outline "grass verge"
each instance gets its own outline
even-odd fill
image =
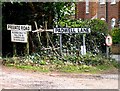
[[[80,65],[45,65],[37,66],[23,65],[18,65],[8,64],[5,66],[10,67],[14,67],[19,69],[28,70],[42,72],[61,72],[65,73],[63,72],[68,73],[84,73],[97,74],[108,71],[115,69],[113,70],[117,70],[117,68],[116,68],[112,65],[104,65],[94,66]]]

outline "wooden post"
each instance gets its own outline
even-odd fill
[[[46,32],[47,28],[47,21],[45,21],[45,28],[47,41],[47,49],[49,47],[49,43],[47,31]]]
[[[37,32],[37,34],[40,45],[41,47],[41,38],[40,40],[41,32],[39,36],[39,32]],[[38,29],[38,27],[36,21],[34,21],[36,29],[37,31]]]
[[[27,32],[27,55],[29,55],[29,32]]]
[[[16,48],[16,44],[17,43],[13,42],[13,56],[14,58],[17,54]]]
[[[109,46],[106,46],[106,53],[108,59],[109,57]]]

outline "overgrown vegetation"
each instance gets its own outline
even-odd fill
[[[97,19],[91,20],[82,21],[84,20],[69,19],[71,18],[69,17],[75,14],[75,8],[74,3],[60,2],[47,2],[45,3],[41,2],[37,3],[31,2],[24,3],[26,2],[19,2],[21,3],[16,2],[10,3],[12,2],[6,3],[5,1],[2,5],[2,16],[3,14],[2,21],[2,30],[3,48],[2,55],[5,56],[12,56],[14,55],[13,50],[13,45],[16,45],[16,54],[20,56],[25,56],[26,54],[26,44],[24,43],[12,43],[10,39],[11,36],[10,31],[7,30],[6,27],[7,24],[15,24],[22,25],[27,24],[32,25],[32,30],[36,30],[36,27],[34,22],[36,22],[39,29],[40,28],[44,29],[46,28],[45,23],[46,20],[47,22],[47,28],[51,28],[56,27],[56,24],[59,27],[73,27],[71,28],[80,27],[87,27],[91,28],[91,32],[90,34],[86,34],[86,43],[87,51],[94,53],[105,53],[106,48],[105,41],[106,31],[108,30],[107,26],[105,22]],[[30,32],[29,35],[29,43],[30,49],[29,47],[30,52],[29,53],[31,54],[35,52],[41,52],[41,54],[44,54],[46,51],[46,54],[50,54],[54,52],[57,54],[55,55],[59,55],[59,45],[60,47],[59,39],[59,35],[47,32],[38,33],[34,33]],[[63,51],[71,53],[73,53],[81,49],[81,45],[83,45],[82,40],[82,34],[63,34],[62,43],[63,41]],[[7,45],[5,44],[9,44],[9,46]],[[56,50],[53,49],[56,48]]]
[[[107,70],[114,69],[118,69],[120,66],[115,60],[111,59],[107,59],[104,57],[100,55],[95,55],[91,53],[88,54],[83,56],[82,55],[80,56],[64,56],[61,58],[60,58],[56,56],[52,57],[54,56],[43,56],[45,57],[38,55],[40,54],[34,54],[29,56],[23,57],[19,58],[21,57],[4,58],[3,60],[3,64],[7,66],[17,67],[17,68],[33,70],[43,72],[55,71],[66,72],[85,72],[94,73],[101,72]]]
[[[70,2],[14,2],[10,1],[12,2],[2,2],[2,41],[3,39],[2,44],[3,45],[2,48],[3,48],[2,55],[5,56],[13,56],[14,54],[12,49],[14,44],[16,45],[16,54],[22,56],[20,55],[24,56],[26,53],[26,44],[24,43],[12,43],[11,40],[11,32],[7,30],[7,24],[14,24],[21,25],[25,25],[27,24],[32,26],[32,31],[33,31],[40,28],[44,29],[46,28],[45,23],[46,20],[47,22],[47,27],[48,29],[53,28],[53,23],[56,21],[63,19],[64,17],[68,18],[69,16],[74,14],[75,12],[74,7],[74,3]],[[52,35],[54,34],[44,32],[40,33],[34,33],[30,32],[29,35],[29,39],[30,53],[36,52],[40,51],[43,47],[48,47],[52,45],[48,39],[48,37],[53,41],[55,41],[56,37],[56,35]],[[35,22],[37,23],[37,27],[35,26]],[[46,42],[48,41],[49,43]],[[8,44],[10,45],[5,45]],[[38,36],[39,34],[39,38]],[[51,45],[48,45],[49,44]]]
[[[115,60],[111,59],[107,59],[104,55],[106,48],[105,41],[105,37],[108,30],[107,24],[103,21],[96,19],[83,21],[83,20],[70,19],[70,16],[74,14],[76,10],[70,10],[72,5],[72,3],[68,3],[62,2],[57,3],[53,2],[49,3],[48,2],[44,3],[43,2],[37,3],[30,2],[24,3],[20,2],[20,3],[15,2],[17,3],[3,3],[2,5],[3,15],[2,19],[3,25],[2,35],[3,41],[3,62],[2,60],[3,65],[12,66],[14,66],[18,68],[27,69],[32,69],[34,70],[46,72],[51,71],[72,72],[94,72],[109,69],[112,67],[118,68],[119,66]],[[36,32],[38,33],[29,32],[29,45],[30,55],[26,54],[26,44],[22,43],[12,43],[10,39],[11,34],[10,33],[6,28],[7,23],[8,24],[21,24],[19,25],[27,24],[32,25],[32,29],[33,31],[37,29],[35,26],[35,22],[37,22],[37,27],[43,29],[56,27],[60,27],[81,28],[89,28],[91,29],[91,33],[87,34],[85,34],[86,42],[87,54],[85,55],[81,55],[81,45],[83,45],[83,38],[82,34],[62,34],[62,38],[63,48],[62,52],[63,54],[64,55],[60,56],[60,51],[59,34],[55,34],[50,32]],[[16,45],[17,53],[18,56],[14,56],[13,51],[13,45]],[[45,26],[45,21],[48,22]]]

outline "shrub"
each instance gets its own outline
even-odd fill
[[[116,28],[112,29],[110,33],[112,37],[113,43],[116,44],[120,44],[120,28]]]

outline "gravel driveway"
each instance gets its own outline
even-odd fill
[[[0,88],[9,89],[118,89],[118,74],[98,74],[94,75],[88,74],[81,74],[59,73],[55,72],[51,73],[42,73],[38,72],[28,71],[17,69],[10,68],[4,67],[2,67],[2,71],[0,71],[0,81],[1,81],[0,85],[3,86]]]

